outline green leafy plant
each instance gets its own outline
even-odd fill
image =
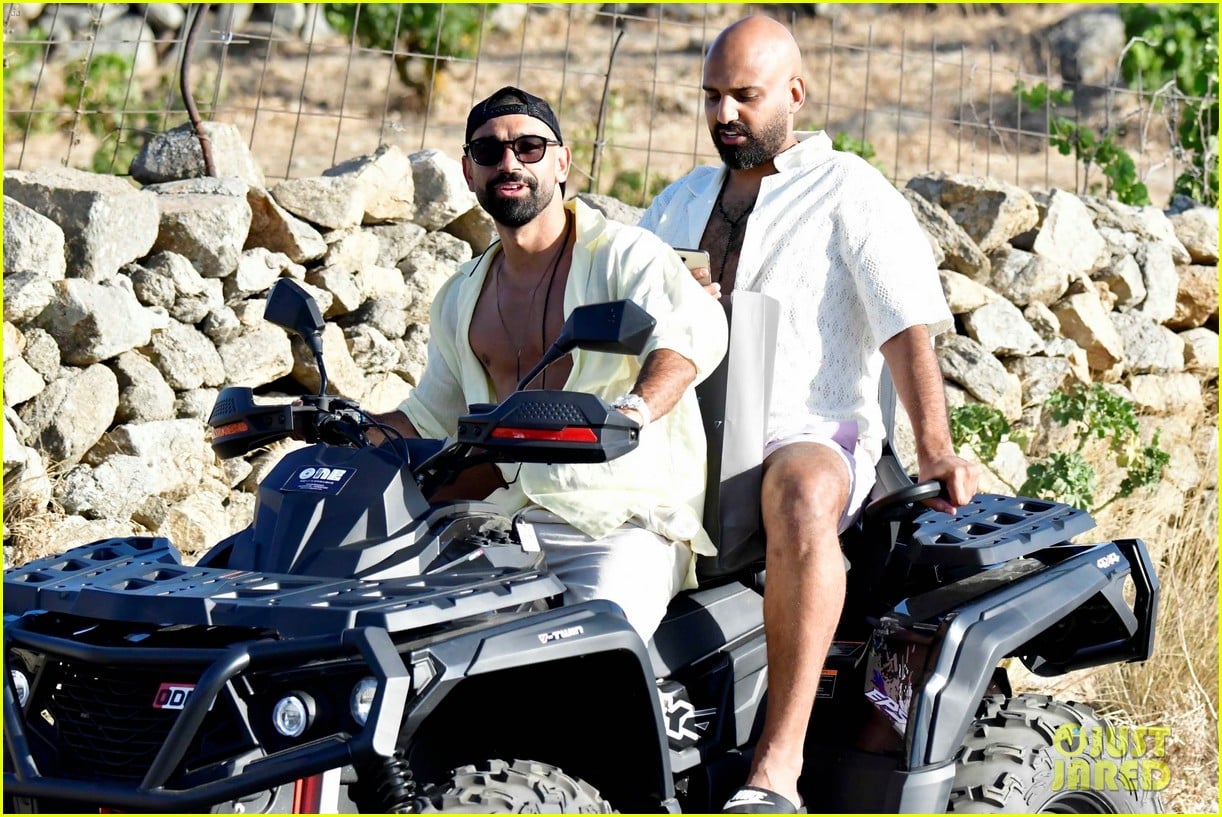
[[[644,184],[643,171],[633,170],[624,170],[617,172],[607,194],[623,202],[633,204],[644,204],[651,200],[664,190],[671,181],[660,174],[650,174],[648,187]]]
[[[1176,127],[1181,149],[1188,154],[1189,166],[1176,180],[1174,191],[1215,206],[1219,195],[1218,172],[1218,10],[1216,4],[1120,4],[1118,11],[1131,42],[1120,67],[1125,80],[1146,89],[1156,89],[1171,83],[1182,96]]]
[[[1022,485],[1015,488],[992,467],[1000,443],[1009,439],[1028,447],[1028,440],[1015,435],[1000,410],[984,404],[970,404],[954,407],[950,413],[950,429],[955,446],[971,445],[984,465],[1017,494],[1054,499],[1093,511],[1099,511],[1117,500],[1130,496],[1140,489],[1154,486],[1171,458],[1159,445],[1159,435],[1155,433],[1150,443],[1141,445],[1139,425],[1132,402],[1096,383],[1089,388],[1076,384],[1071,389],[1058,392],[1050,397],[1047,407],[1050,418],[1063,427],[1072,428],[1076,442],[1072,450],[1054,452],[1029,465]],[[1099,476],[1084,455],[1084,449],[1091,440],[1105,440],[1116,465],[1125,471],[1116,493],[1097,505],[1095,495]]]
[[[134,61],[130,57],[101,52],[88,59],[42,68],[37,64],[46,58],[45,34],[35,27],[18,38],[11,38],[5,42],[4,105],[4,130],[6,140],[73,128],[75,138],[84,132],[97,137],[100,144],[81,165],[97,173],[127,174],[132,160],[152,134],[186,121],[186,112],[177,91],[177,77],[162,73],[154,86],[133,77]],[[202,97],[213,85],[202,77],[195,83],[197,97]],[[150,100],[173,100],[179,111],[163,110],[165,103]],[[34,86],[40,73],[43,77],[35,98]]]
[[[950,425],[952,437],[957,447],[966,443],[970,444],[983,461],[990,462],[996,457],[999,444],[1006,440],[1011,432],[1011,427],[999,410],[986,404],[972,403],[955,407],[950,413]]]
[[[63,104],[73,112],[73,116],[83,130],[102,139],[102,146],[95,150],[89,164],[91,171],[102,173],[125,172],[147,137],[139,128],[146,123],[147,115],[134,116],[125,114],[124,110],[134,68],[132,60],[115,54],[103,53],[96,55],[85,65],[65,78]]]
[[[1052,452],[1046,460],[1029,466],[1026,480],[1017,492],[1023,495],[1055,499],[1077,507],[1092,509],[1097,480],[1095,471],[1079,452]]]
[[[53,129],[55,116],[52,110],[34,108],[35,102],[36,65],[46,52],[46,33],[37,26],[29,30],[22,39],[5,38],[3,63],[4,129],[7,138],[19,138],[28,130],[32,133],[44,133]]]
[[[1066,116],[1055,114],[1050,116],[1048,125],[1050,142],[1063,156],[1072,154],[1084,167],[1082,193],[1105,192],[1123,203],[1134,205],[1149,205],[1150,201],[1148,190],[1139,177],[1135,161],[1117,140],[1117,131],[1113,128],[1098,131],[1075,122]],[[1020,80],[1013,86],[1012,91],[1022,104],[1032,112],[1072,104],[1073,92],[1069,89],[1050,90],[1043,82],[1030,87]],[[1106,180],[1105,191],[1101,191],[1098,183],[1090,183],[1092,167],[1098,167]]]
[[[393,53],[398,76],[404,84],[418,91],[427,98],[440,75],[449,57],[467,58],[475,56],[479,32],[486,12],[495,6],[487,4],[392,4],[370,3],[348,4],[324,3],[324,13],[329,24],[344,36],[351,36],[354,31],[359,42],[364,46]],[[424,64],[424,78],[414,78],[408,69],[414,57]],[[443,59],[434,59],[434,53]]]
[[[876,152],[871,142],[867,140],[857,138],[845,132],[837,132],[833,137],[832,143],[835,150],[852,153],[861,157],[886,175],[885,169],[879,162],[875,162]]]

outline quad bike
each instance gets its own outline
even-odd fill
[[[300,286],[282,279],[269,294],[266,318],[303,336],[324,376],[321,391],[292,405],[257,403],[250,388],[223,389],[210,418],[217,455],[232,458],[293,435],[314,443],[288,453],[261,483],[253,523],[187,567],[165,538],[135,537],[97,541],[5,572],[4,807],[7,812],[149,811],[154,812],[669,812],[714,810],[744,777],[766,702],[767,678],[759,564],[709,574],[701,588],[678,596],[650,644],[643,643],[610,601],[558,606],[563,587],[508,517],[486,502],[427,499],[469,465],[491,462],[599,462],[623,455],[637,445],[638,426],[592,394],[518,390],[498,406],[473,405],[452,440],[367,442],[372,419],[351,402],[327,395],[319,309]],[[845,540],[852,559],[848,602],[826,667],[808,736],[802,797],[814,811],[1150,811],[1158,808],[1139,747],[1061,757],[1106,724],[1086,707],[1011,692],[1002,661],[1014,656],[1039,675],[1150,656],[1159,587],[1141,540],[1071,544],[1093,524],[1083,511],[1043,500],[982,495],[952,517],[919,506],[939,485],[912,485],[889,451],[880,464],[880,496]],[[619,302],[576,309],[535,372],[574,348],[621,354],[639,354],[654,322],[634,303]],[[1062,760],[1083,767],[1057,781],[1055,765]]]

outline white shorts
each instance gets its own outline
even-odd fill
[[[664,615],[671,599],[682,588],[688,573],[692,553],[686,544],[672,541],[642,526],[634,519],[599,539],[594,539],[564,522],[560,517],[542,508],[532,507],[519,512],[515,520],[532,528],[546,557],[548,567],[566,587],[563,600],[566,605],[595,599],[611,600],[622,608],[631,626],[648,642]]]
[[[838,532],[842,532],[852,525],[869,495],[875,480],[875,462],[858,440],[858,429],[856,421],[820,421],[812,419],[807,425],[784,433],[770,440],[764,448],[764,460],[782,447],[795,443],[806,442],[824,445],[837,453],[846,466],[849,479],[849,498],[841,516]]]

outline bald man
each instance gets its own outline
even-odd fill
[[[765,722],[746,783],[725,803],[724,813],[792,813],[801,805],[797,785],[803,762],[803,745],[820,673],[843,606],[846,575],[838,535],[854,520],[873,483],[885,433],[877,393],[884,359],[916,432],[920,480],[944,480],[948,498],[929,501],[931,507],[951,513],[976,493],[977,467],[953,455],[942,381],[930,337],[952,326],[929,244],[902,195],[875,169],[855,155],[835,151],[825,133],[794,133],[794,118],[807,96],[799,49],[788,29],[772,19],[755,15],[732,24],[716,38],[708,54],[702,81],[708,127],[724,165],[699,167],[661,193],[639,223],[676,247],[698,246],[709,253],[712,268],[695,271],[698,280],[727,306],[735,289],[769,294],[782,304],[763,466],[761,512],[768,545],[764,608],[769,670],[769,691]]]

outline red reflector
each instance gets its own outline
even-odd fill
[[[250,429],[249,425],[244,422],[236,422],[219,427],[213,430],[213,437],[217,438],[232,434],[249,431]]]
[[[321,805],[323,776],[322,774],[296,780],[294,785],[293,814],[318,814]]]
[[[567,442],[579,442],[598,443],[597,437],[592,429],[585,427],[568,427],[558,430],[548,430],[509,428],[502,427],[493,430],[491,437],[499,439],[510,439]]]

